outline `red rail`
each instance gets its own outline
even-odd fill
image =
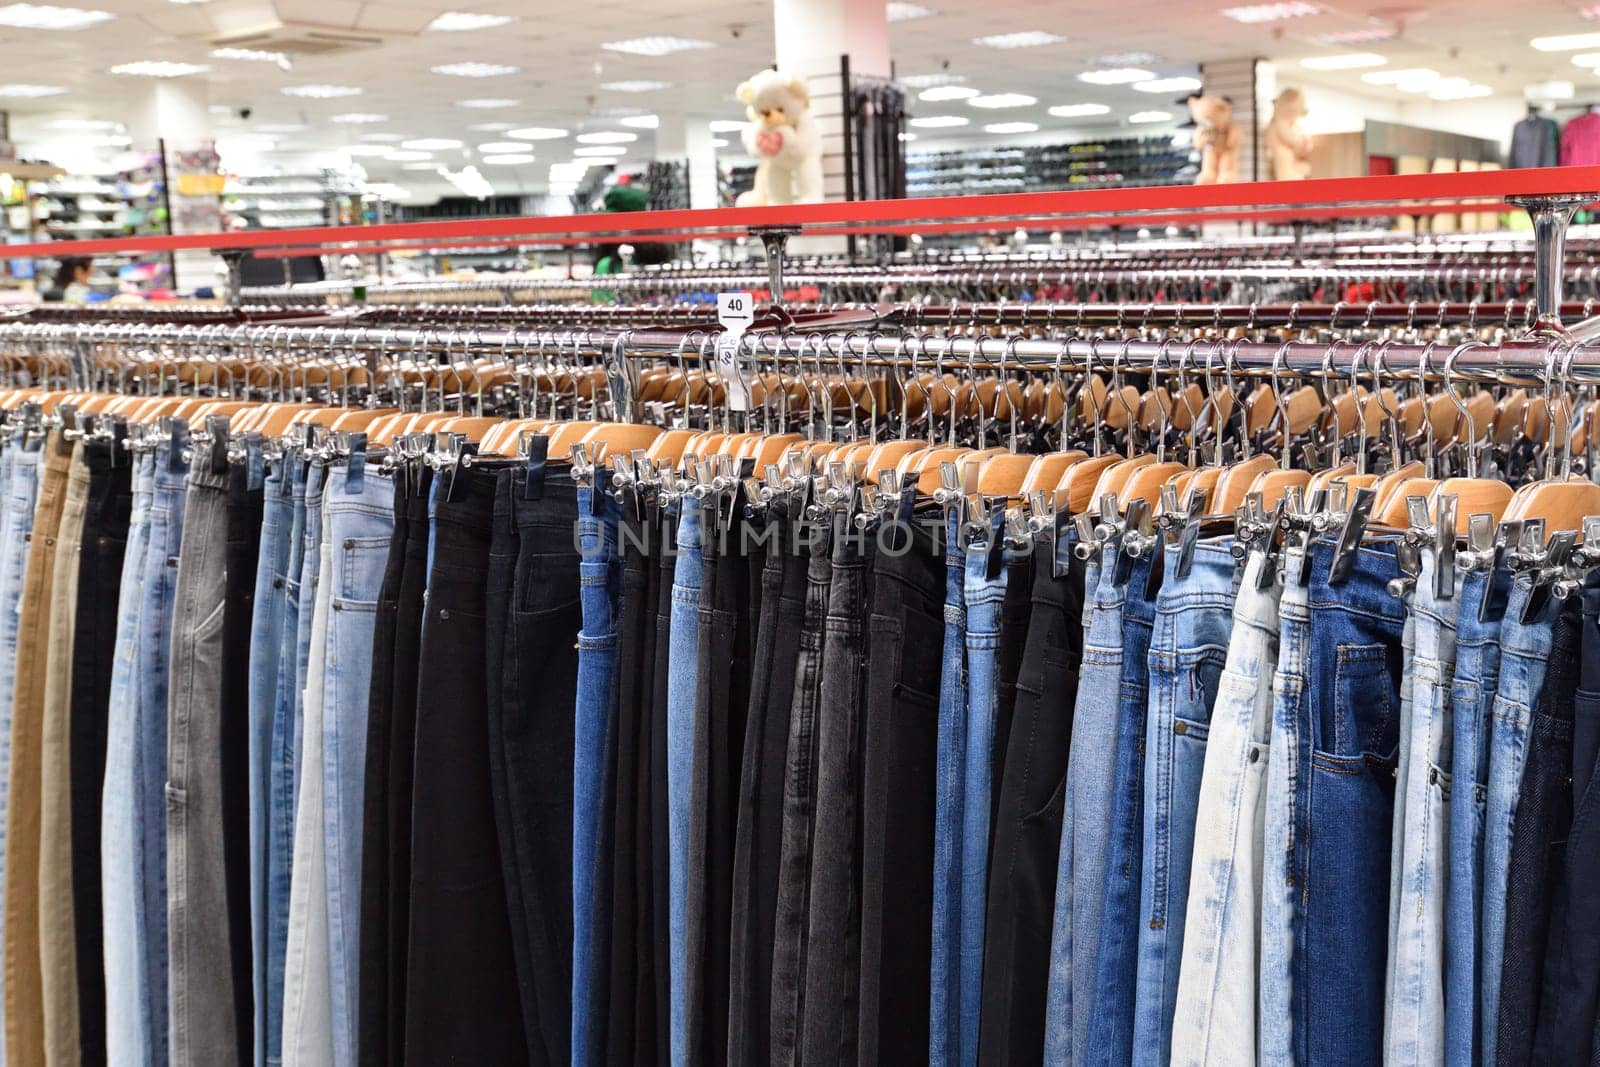
[[[1196,186],[1164,186],[831,203],[768,207],[436,221],[362,226],[357,239],[347,227],[316,227],[288,230],[98,239],[9,245],[0,250],[4,258],[158,252],[191,249],[321,248],[351,242],[427,242],[527,238],[543,243],[557,237],[584,243],[599,239],[682,240],[687,236],[735,236],[755,227],[798,226],[813,234],[970,232],[1016,228],[1065,228],[1070,217],[1079,225],[1166,225],[1181,221],[1280,221],[1384,214],[1409,215],[1497,210],[1500,197],[1600,193],[1600,166]],[[1482,207],[1485,197],[1497,200],[1493,207]]]

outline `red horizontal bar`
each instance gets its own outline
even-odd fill
[[[613,235],[672,230],[715,231],[765,226],[810,226],[884,224],[981,219],[999,226],[1009,219],[1045,216],[1129,214],[1131,223],[1142,212],[1390,203],[1403,201],[1587,193],[1600,195],[1600,167],[1558,167],[1520,170],[1244,183],[1231,185],[1139,187],[794,205],[780,207],[674,210],[618,214],[431,221],[361,227],[364,241],[482,238],[511,235]],[[350,240],[349,228],[324,226],[301,229],[47,242],[3,246],[5,258],[207,249],[218,250],[330,244]]]

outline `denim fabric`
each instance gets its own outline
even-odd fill
[[[1156,603],[1148,594],[1152,557],[1147,553],[1127,570],[1123,616],[1123,661],[1117,711],[1110,835],[1108,839],[1098,947],[1096,951],[1096,981],[1086,1062],[1107,1067],[1129,1063],[1133,1055],[1132,1041],[1136,999],[1139,912],[1144,820],[1144,774],[1150,679],[1149,659]]]
[[[935,796],[934,867],[930,993],[930,1065],[937,1067],[954,1062],[961,1044],[959,1001],[959,933],[962,921],[961,875],[964,792],[962,785],[966,757],[965,556],[961,548],[959,510],[948,513],[945,530],[946,594],[944,613],[944,639],[938,721]]]
[[[354,1067],[356,1055],[363,813],[368,711],[377,602],[393,531],[393,478],[366,467],[356,479],[347,466],[337,466],[328,475],[324,514],[329,610],[324,658],[322,759],[328,940],[334,1064],[338,1067]]]
[[[702,568],[700,557],[701,525],[699,508],[686,500],[679,513],[669,655],[671,666],[668,696],[668,770],[670,915],[671,1061],[675,1067],[684,1067],[687,1051],[686,976],[685,962],[689,832],[694,742],[693,728],[697,678],[698,615]]]
[[[1407,763],[1396,785],[1394,831],[1403,841],[1399,869],[1390,876],[1400,891],[1391,903],[1394,938],[1390,948],[1389,1016],[1385,1036],[1386,1063],[1433,1064],[1444,1060],[1445,928],[1450,816],[1452,797],[1453,681],[1456,656],[1456,623],[1461,601],[1435,595],[1435,553],[1427,551],[1412,598],[1411,618],[1414,628],[1411,712]]]
[[[1543,687],[1551,649],[1556,608],[1555,597],[1547,598],[1543,608],[1523,620],[1532,591],[1530,581],[1524,577],[1512,582],[1500,636],[1501,668],[1487,736],[1488,770],[1483,853],[1483,882],[1480,942],[1480,1027],[1481,1061],[1497,1063],[1497,1027],[1506,932],[1506,899],[1509,863],[1515,818],[1535,706]]]
[[[294,792],[297,808],[304,775],[315,772],[318,762],[308,765],[304,757],[304,701],[308,690],[307,683],[310,656],[313,649],[311,631],[321,568],[321,552],[325,482],[328,468],[325,459],[315,458],[307,465],[304,518],[301,531],[302,551],[298,573],[296,628],[283,636],[294,641],[294,650],[285,666],[293,671]],[[298,844],[299,830],[296,821],[295,837]]]
[[[1261,588],[1262,568],[1271,566],[1258,551],[1247,558],[1236,595],[1225,668],[1218,680],[1199,791],[1171,1043],[1172,1064],[1179,1066],[1256,1062],[1258,911],[1262,883],[1265,786],[1274,706],[1272,681],[1277,665],[1280,633],[1279,600],[1283,591],[1274,566],[1271,581]]]
[[[1399,933],[1399,904],[1404,844],[1404,786],[1409,774],[1412,725],[1413,721],[1416,614],[1408,609],[1403,627],[1402,642],[1402,675],[1399,688],[1398,737],[1394,778],[1401,811],[1391,831],[1389,845],[1390,859],[1388,871],[1387,946],[1385,955],[1383,1032],[1387,1036],[1391,1031],[1391,1016],[1396,1003],[1390,993],[1394,988],[1396,957],[1394,949]]]
[[[1489,749],[1486,743],[1500,666],[1500,628],[1509,575],[1503,567],[1496,573],[1486,568],[1463,573],[1459,582],[1455,673],[1452,686],[1452,773],[1445,925],[1445,1060],[1450,1063],[1478,1063],[1479,1033],[1478,1020],[1482,860]]]
[[[249,721],[250,861],[255,1064],[265,1064],[267,1055],[268,915],[276,898],[280,908],[287,908],[287,899],[274,896],[268,874],[270,867],[270,837],[275,759],[272,745],[278,697],[277,674],[284,614],[284,573],[288,558],[291,502],[284,467],[280,463],[267,474],[264,483],[263,515],[253,601],[249,671]]]
[[[144,556],[148,544],[154,480],[153,455],[136,456],[129,533],[119,589],[117,636],[107,723],[107,751],[102,800],[102,863],[107,1063],[113,1067],[147,1067],[155,1064],[150,1045],[144,1007],[146,978],[142,964],[145,940],[140,920],[144,910],[144,880],[139,876],[143,844],[136,815],[135,786],[141,772],[138,756],[140,610],[143,602]]]
[[[1169,1063],[1174,1012],[1183,947],[1197,813],[1209,733],[1233,623],[1235,563],[1226,543],[1196,543],[1188,572],[1179,576],[1169,562],[1157,600],[1148,661],[1150,675],[1144,765],[1143,853],[1140,879],[1136,999],[1130,1052],[1132,1064],[1157,1066]]]
[[[580,485],[577,491],[581,553],[580,579],[583,625],[578,637],[578,681],[575,712],[573,791],[573,881],[572,1062],[575,1067],[587,1065],[591,974],[596,970],[591,945],[596,917],[609,914],[609,886],[601,888],[598,872],[604,753],[611,716],[618,640],[617,621],[621,591],[621,570],[617,544],[618,505],[611,494]]]
[[[41,449],[38,441],[22,442],[18,440],[7,444],[0,454],[5,460],[3,497],[0,501],[0,574],[0,787],[10,778],[12,707],[16,676],[20,618],[19,610],[41,468]],[[6,827],[9,821],[7,790],[0,788],[0,905],[3,905],[3,882]],[[0,973],[0,997],[4,992],[4,975]],[[4,1063],[4,1052],[0,1048],[0,1063]]]

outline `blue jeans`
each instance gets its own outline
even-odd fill
[[[251,726],[249,738],[250,863],[255,1063],[267,1061],[267,963],[268,915],[274,906],[269,875],[272,784],[276,765],[273,740],[278,699],[277,676],[284,612],[284,571],[287,564],[292,503],[282,464],[268,473],[263,486],[263,519],[253,604],[249,672],[249,710]],[[281,998],[281,984],[276,999]]]
[[[39,443],[26,448],[19,442],[12,442],[0,452],[5,466],[0,472],[5,482],[0,504],[0,785],[9,780],[12,710],[20,620],[20,605],[39,480],[41,453]],[[8,800],[0,797],[0,874],[3,874]],[[0,878],[0,902],[3,902],[3,878]],[[5,987],[0,974],[0,992]]]
[[[1444,941],[1452,777],[1452,687],[1456,656],[1456,621],[1461,601],[1434,595],[1435,563],[1433,552],[1424,552],[1422,569],[1412,596],[1413,650],[1411,715],[1400,726],[1409,732],[1405,762],[1396,783],[1394,833],[1401,842],[1397,867],[1391,874],[1391,940],[1388,953],[1390,972],[1385,1049],[1385,1062],[1397,1064],[1430,1064],[1444,1061]]]
[[[363,816],[368,708],[377,602],[393,532],[394,480],[369,466],[355,479],[345,465],[330,470],[324,504],[324,521],[329,549],[329,610],[324,666],[323,701],[323,788],[326,878],[333,1048],[335,1067],[355,1067],[356,1055]]]
[[[700,509],[695,501],[686,500],[679,511],[669,647],[668,710],[667,714],[669,846],[670,1042],[673,1067],[683,1067],[687,1056],[686,982],[685,959],[688,858],[693,754],[693,731],[697,685],[697,647],[699,606],[702,574]]]
[[[292,668],[293,688],[292,692],[294,752],[294,795],[298,798],[301,791],[301,780],[308,771],[304,759],[304,704],[312,645],[311,634],[321,561],[322,517],[327,465],[322,459],[314,459],[308,464],[304,489],[304,516],[301,531],[301,553],[298,574],[296,628],[284,635],[286,640],[292,638],[295,643],[289,664]]]
[[[1504,568],[1494,573],[1486,568],[1463,574],[1457,594],[1459,605],[1456,645],[1456,666],[1451,693],[1453,726],[1452,783],[1449,834],[1449,873],[1446,893],[1445,942],[1445,1062],[1476,1064],[1479,1045],[1478,1007],[1479,1003],[1480,915],[1483,892],[1483,855],[1491,715],[1500,672],[1500,630],[1510,576]]]
[[[1260,588],[1265,556],[1256,551],[1246,561],[1236,598],[1226,660],[1212,712],[1198,799],[1182,951],[1171,1040],[1172,1064],[1182,1067],[1234,1062],[1256,1063],[1258,912],[1262,886],[1264,801],[1274,702],[1271,682],[1277,665],[1280,633],[1279,602],[1283,590],[1273,567],[1273,581]]]
[[[1226,542],[1197,543],[1188,573],[1180,576],[1169,565],[1155,607],[1154,629],[1150,638],[1148,715],[1145,736],[1143,840],[1139,903],[1137,986],[1130,1054],[1132,1064],[1164,1067],[1169,1060],[1195,838],[1197,812],[1213,712],[1233,626],[1235,564]]]
[[[960,513],[952,510],[946,524],[946,573],[945,628],[940,693],[936,766],[930,1010],[930,1066],[949,1065],[961,1046],[958,978],[961,972],[956,955],[962,914],[961,876],[964,791],[966,691],[964,586],[965,582],[965,557],[959,543]]]
[[[591,948],[596,920],[609,915],[609,887],[599,882],[598,869],[605,755],[615,678],[618,637],[617,624],[622,576],[617,541],[618,505],[612,495],[580,485],[577,491],[580,545],[580,595],[583,623],[578,638],[578,678],[574,730],[572,1059],[574,1067],[589,1063],[588,1037],[591,975],[596,965]],[[674,975],[682,966],[674,955]]]
[[[1046,1018],[1046,1063],[1082,1065],[1089,1055],[1089,1032],[1096,989],[1096,967],[1112,820],[1111,801],[1115,789],[1114,763],[1123,662],[1123,609],[1125,588],[1114,583],[1110,556],[1103,565],[1091,564],[1086,573],[1084,650],[1072,732],[1055,905]]]
[[[1504,956],[1506,900],[1512,831],[1527,752],[1534,707],[1543,686],[1558,601],[1550,596],[1541,610],[1522,621],[1531,591],[1528,579],[1518,579],[1511,586],[1500,634],[1501,667],[1486,740],[1488,748],[1488,770],[1484,833],[1481,925],[1480,1004],[1481,1062],[1496,1063],[1501,967]]]
[[[151,503],[154,486],[154,457],[147,454],[135,457],[129,532],[119,590],[117,634],[107,721],[107,750],[102,799],[102,872],[108,1063],[113,1067],[155,1067],[150,1045],[145,973],[143,969],[145,938],[143,928],[145,881],[141,878],[142,846],[135,791],[140,778],[139,737],[139,699],[140,613],[143,601],[144,562],[149,539]]]

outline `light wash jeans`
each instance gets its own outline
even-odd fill
[[[149,542],[151,502],[154,488],[153,455],[135,455],[129,532],[119,590],[117,635],[107,720],[107,750],[102,793],[102,893],[106,995],[106,1042],[108,1067],[158,1067],[152,1055],[147,1029],[144,960],[144,882],[140,876],[142,847],[134,793],[140,772],[138,737],[140,614],[143,601],[144,561]]]
[[[1157,602],[1148,660],[1149,682],[1144,769],[1143,854],[1141,866],[1135,1007],[1130,1060],[1137,1067],[1164,1067],[1169,1062],[1172,1025],[1182,954],[1198,806],[1213,710],[1233,628],[1235,562],[1226,542],[1197,543],[1187,575],[1176,575],[1171,555]]]
[[[333,1049],[335,1067],[355,1067],[357,1060],[357,1017],[363,819],[368,708],[377,602],[392,538],[394,486],[392,478],[377,471],[374,464],[353,477],[347,465],[330,470],[324,501],[325,550],[323,564],[329,604],[324,665],[322,725],[323,822]]]
[[[1106,874],[1118,710],[1122,676],[1124,588],[1114,584],[1111,548],[1102,566],[1091,564],[1086,573],[1085,639],[1069,756],[1047,996],[1045,1062],[1080,1067],[1087,1057]]]
[[[1170,1049],[1173,1067],[1256,1063],[1258,914],[1262,886],[1265,783],[1272,737],[1273,699],[1272,681],[1277,665],[1280,634],[1279,601],[1283,590],[1277,575],[1265,589],[1259,587],[1265,556],[1257,551],[1247,559],[1237,593],[1226,660],[1212,714],[1197,805],[1196,826]]]
[[[1399,863],[1392,876],[1390,968],[1384,1062],[1394,1065],[1444,1063],[1445,923],[1452,775],[1452,688],[1456,654],[1456,618],[1460,600],[1434,595],[1435,554],[1424,550],[1422,570],[1412,596],[1410,620],[1414,625],[1411,682],[1413,696],[1403,776],[1397,776],[1393,834],[1403,841]]]
[[[687,1053],[686,980],[685,958],[688,863],[697,669],[698,618],[702,575],[700,509],[696,501],[685,499],[680,509],[669,643],[670,671],[667,714],[669,837],[670,1040],[672,1067],[684,1067]]]
[[[962,912],[961,885],[966,727],[965,611],[964,607],[965,559],[959,540],[960,522],[959,511],[952,511],[947,519],[945,553],[947,582],[944,616],[945,623],[936,754],[935,807],[930,1008],[930,1067],[950,1067],[959,1051],[961,1039],[958,982],[960,975],[958,952]]]
[[[41,458],[40,445],[36,442],[26,447],[18,441],[7,444],[0,456],[4,458],[4,489],[0,501],[0,793],[9,778],[11,751],[11,725],[20,619],[20,602],[37,495]],[[0,797],[0,876],[4,869],[8,797]],[[0,903],[3,903],[3,877],[0,877]],[[0,974],[0,994],[4,990],[3,974]],[[4,1063],[4,1051],[0,1046],[0,1063]]]

